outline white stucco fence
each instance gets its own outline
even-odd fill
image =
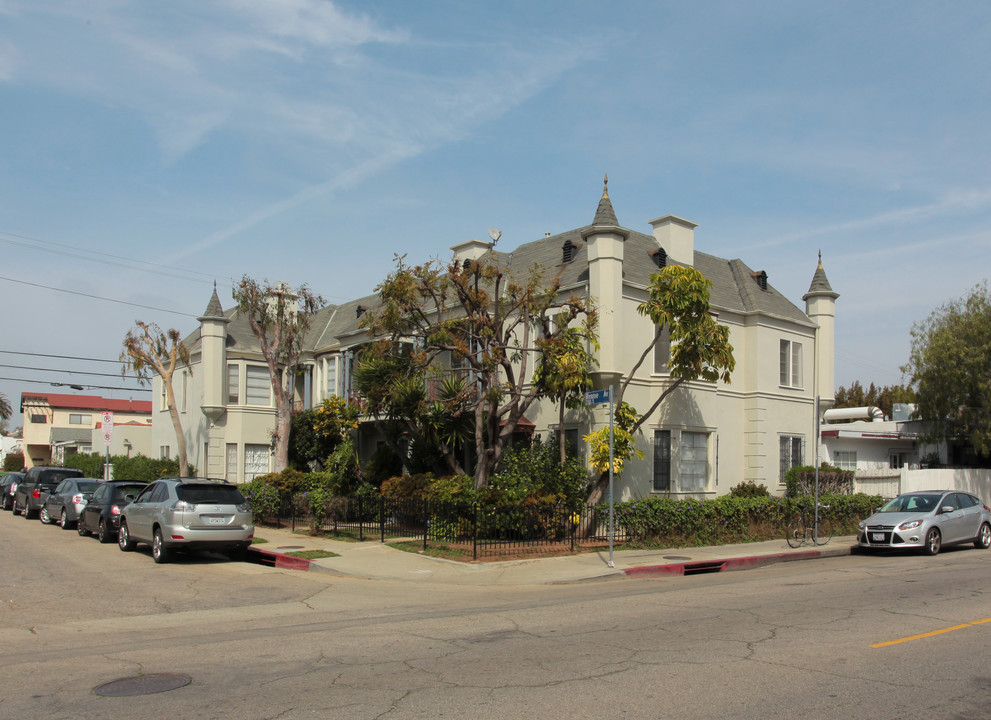
[[[905,492],[940,489],[956,489],[966,491],[978,496],[986,503],[991,502],[991,469],[960,468],[956,469],[913,469],[903,468],[899,470],[860,471],[854,478],[854,492],[880,495],[889,499]]]

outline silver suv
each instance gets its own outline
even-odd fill
[[[237,487],[224,481],[193,478],[161,478],[146,487],[131,503],[122,509],[118,537],[119,548],[123,551],[132,551],[139,541],[151,545],[153,558],[157,564],[167,562],[175,549],[223,551],[236,560],[242,559],[253,538],[254,529],[250,507]]]

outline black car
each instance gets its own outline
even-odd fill
[[[126,480],[118,480],[101,483],[81,512],[77,525],[77,531],[80,537],[96,533],[101,543],[113,542],[117,536],[122,508],[128,504],[146,487],[146,483]]]
[[[23,480],[25,474],[17,472],[13,472],[0,476],[0,509],[5,510],[11,510],[13,506],[15,493],[17,484]]]
[[[41,508],[50,493],[67,478],[82,477],[84,472],[77,469],[60,467],[36,466],[27,470],[23,479],[18,484],[14,497],[13,514],[21,514],[26,518],[34,517]]]
[[[98,487],[101,481],[97,479],[85,478],[66,478],[47,497],[39,512],[39,518],[43,524],[57,523],[65,530],[70,529],[72,525],[76,524],[82,510]]]

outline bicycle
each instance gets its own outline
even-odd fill
[[[809,541],[814,545],[826,545],[833,535],[833,526],[831,520],[820,514],[817,520],[813,515],[807,522],[807,511],[799,511],[795,518],[790,521],[786,528],[786,541],[791,548],[797,548]],[[831,506],[820,504],[817,507],[821,510],[828,510]]]

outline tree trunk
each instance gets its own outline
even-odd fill
[[[166,399],[176,436],[179,465],[178,476],[183,477],[187,476],[188,468],[187,450],[178,409],[176,406],[175,396],[172,383],[172,377],[170,374],[161,376],[166,390]]]

